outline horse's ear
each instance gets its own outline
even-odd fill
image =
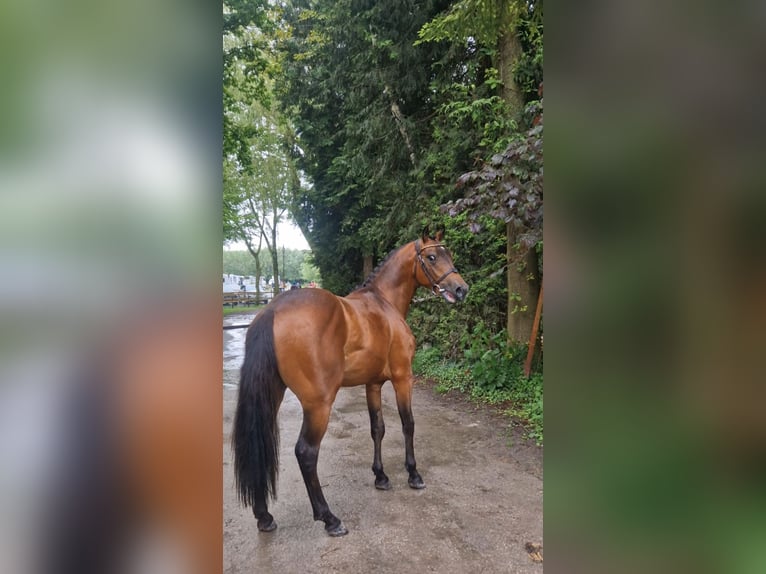
[[[423,230],[421,239],[425,242],[430,239],[430,226],[426,225]]]
[[[437,242],[441,242],[444,236],[444,230],[441,229],[437,231],[435,235],[435,239]]]

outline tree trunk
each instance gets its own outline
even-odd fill
[[[255,272],[256,294],[256,300],[260,302],[261,294],[260,288],[261,282],[261,275],[262,271],[261,269],[260,258],[256,256],[255,261]]]
[[[535,310],[539,291],[539,280],[537,268],[537,256],[533,247],[521,260],[517,249],[513,247],[517,243],[516,234],[511,225],[507,224],[507,278],[508,302],[507,331],[509,343],[526,343],[529,339],[533,326]],[[508,104],[512,117],[520,118],[523,108],[523,97],[513,78],[513,65],[522,53],[521,45],[514,26],[508,21],[503,28],[508,31],[499,39],[497,66],[501,81],[500,96]]]
[[[373,255],[363,255],[363,261],[362,282],[372,273],[373,269]]]
[[[256,300],[259,301],[261,296],[260,289],[261,275],[262,273],[260,257],[261,248],[262,248],[263,237],[262,232],[259,236],[259,242],[257,251],[255,253],[251,252],[254,256],[255,262],[255,273],[256,295]]]
[[[522,94],[513,77],[513,66],[521,55],[522,51],[521,44],[516,32],[515,27],[508,23],[504,28],[509,31],[499,38],[497,66],[501,82],[500,93],[501,98],[510,106],[512,116],[519,118],[522,112],[524,104]]]
[[[271,230],[272,238],[271,244],[269,249],[271,254],[272,262],[273,274],[275,278],[275,284],[278,280],[279,276],[279,268],[277,238],[277,219],[275,216],[275,220]]]
[[[514,246],[516,242],[515,234],[511,225],[507,223],[507,268],[508,302],[507,330],[509,343],[526,343],[529,339],[534,323],[534,319],[540,286],[540,279],[538,275],[538,265],[537,254],[534,248],[529,249],[525,256],[520,258],[518,250]]]
[[[255,272],[256,294],[257,301],[260,299],[260,286],[261,268],[260,255],[262,247],[263,237],[263,233],[259,234],[259,241],[257,250],[253,248],[249,237],[240,229],[240,234],[244,240],[247,248],[255,261]]]

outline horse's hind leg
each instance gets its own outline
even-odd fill
[[[257,495],[253,505],[253,512],[257,521],[258,530],[262,532],[271,532],[277,528],[277,524],[274,520],[273,516],[268,512],[267,504],[265,498]]]
[[[381,405],[381,390],[382,384],[371,384],[366,387],[367,400],[371,426],[371,433],[374,444],[374,457],[372,469],[375,475],[375,487],[381,490],[390,490],[390,485],[389,480],[383,469],[381,450],[381,446],[382,440],[385,434],[385,427]]]
[[[304,417],[300,435],[295,447],[295,452],[307,490],[312,507],[314,519],[324,521],[327,533],[331,536],[342,536],[348,532],[339,519],[331,512],[323,494],[317,474],[317,464],[320,445],[328,424],[331,406],[327,404],[316,408],[304,408]]]

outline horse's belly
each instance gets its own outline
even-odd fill
[[[367,353],[354,353],[346,357],[343,382],[342,386],[353,386],[366,384],[388,379],[385,373],[386,362],[383,358]]]

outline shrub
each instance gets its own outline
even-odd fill
[[[466,350],[464,361],[445,359],[439,349],[435,347],[425,348],[417,352],[413,364],[413,370],[416,374],[432,379],[436,382],[436,391],[441,393],[455,390],[468,394],[473,401],[491,404],[499,404],[508,403],[512,405],[504,411],[507,415],[522,420],[527,428],[527,434],[539,444],[543,443],[543,373],[536,373],[528,379],[523,374],[522,362],[524,355],[522,348],[508,349],[501,346],[483,349],[480,337],[474,343],[472,347]],[[496,345],[504,333],[490,337],[489,341]]]

